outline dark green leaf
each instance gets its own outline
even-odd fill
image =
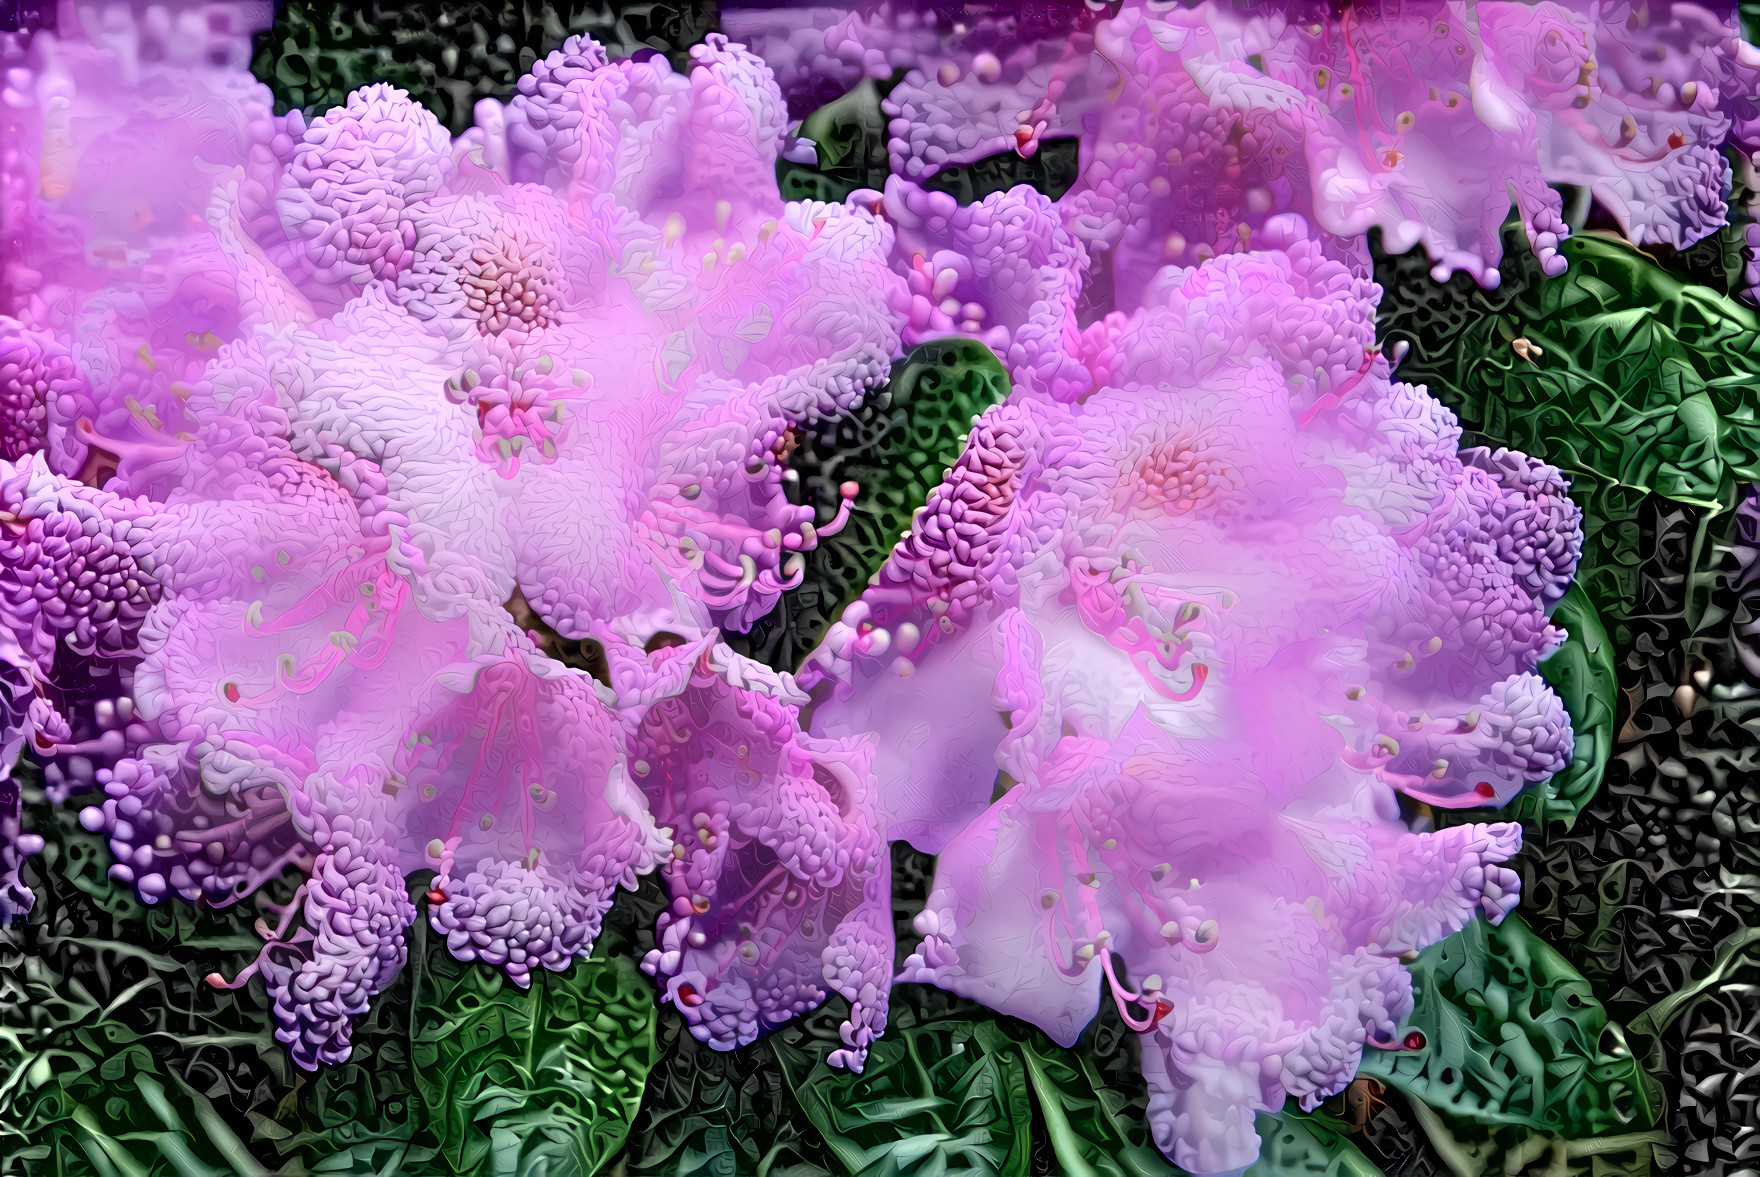
[[[1425,950],[1411,967],[1416,1004],[1407,1026],[1423,1033],[1426,1045],[1415,1051],[1366,1052],[1361,1070],[1450,1115],[1490,1124],[1522,1124],[1566,1138],[1646,1130],[1658,1121],[1661,1091],[1624,1044],[1622,1028],[1610,1022],[1589,984],[1561,955],[1534,935],[1514,914],[1497,927],[1478,919],[1459,933]]]
[[[455,1172],[513,1177],[593,1174],[622,1147],[656,1053],[653,987],[628,958],[579,960],[566,973],[537,972],[529,989],[520,989],[498,969],[460,962],[438,953],[429,956],[421,985],[412,1050],[414,1082],[428,1111],[430,1129]]]
[[[0,1173],[35,1173],[37,1161],[52,1154],[61,1173],[399,1172],[399,1158],[417,1165],[433,1153],[412,1144],[420,1111],[407,1080],[407,983],[395,985],[357,1026],[355,1060],[312,1076],[289,1067],[259,981],[230,992],[206,984],[207,973],[234,974],[254,957],[263,943],[250,926],[263,911],[255,897],[227,910],[198,909],[174,899],[149,908],[105,877],[111,857],[102,839],[78,826],[76,805],[54,807],[25,779],[26,821],[48,844],[25,868],[37,901],[24,923],[0,931],[0,1074],[12,1079],[0,1082]],[[296,884],[291,875],[271,885],[263,898],[286,902]]]
[[[1422,251],[1380,260],[1376,276],[1386,289],[1378,321],[1384,343],[1408,342],[1412,349],[1399,370],[1400,379],[1425,384],[1485,441],[1518,449],[1558,465],[1574,479],[1573,495],[1587,508],[1585,557],[1579,581],[1602,616],[1619,617],[1637,594],[1630,522],[1648,493],[1723,513],[1732,506],[1737,486],[1760,476],[1760,415],[1752,395],[1753,373],[1760,364],[1760,316],[1732,299],[1672,274],[1626,242],[1598,232],[1577,233],[1560,247],[1571,267],[1559,277],[1543,277],[1517,233],[1506,231],[1508,249],[1496,290],[1482,290],[1463,274],[1440,286],[1430,278]],[[1542,349],[1525,359],[1513,349],[1519,337]],[[1702,604],[1695,592],[1688,609]]]
[[[1018,1042],[995,1031],[994,1023],[949,1018],[918,1022],[908,1017],[875,1043],[862,1076],[830,1068],[823,1062],[837,1042],[805,1029],[773,1035],[770,1044],[799,1102],[838,1162],[850,1173],[871,1177],[894,1174],[990,1174],[1024,1177],[1029,1161],[1032,1114]]]
[[[1379,1177],[1381,1171],[1369,1161],[1336,1123],[1323,1116],[1303,1113],[1292,1102],[1286,1110],[1275,1115],[1260,1115],[1255,1126],[1261,1138],[1261,1158],[1248,1172],[1246,1177]]]
[[[1545,836],[1542,829],[1553,822],[1568,831],[1600,786],[1613,747],[1619,700],[1619,688],[1614,648],[1585,589],[1574,583],[1551,616],[1569,635],[1561,647],[1541,663],[1538,670],[1558,694],[1570,718],[1574,739],[1571,763],[1561,772],[1523,791],[1502,810],[1479,808],[1443,811],[1435,816],[1442,825],[1509,820],[1524,822],[1532,836]]]

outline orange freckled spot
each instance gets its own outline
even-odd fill
[[[1198,428],[1186,425],[1171,436],[1147,439],[1146,452],[1135,462],[1118,489],[1122,506],[1130,502],[1159,507],[1172,512],[1192,510],[1213,493],[1224,488],[1225,470],[1216,459]]]

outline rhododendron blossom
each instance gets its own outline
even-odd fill
[[[1500,863],[1520,845],[1516,825],[1472,825],[1424,835],[1405,832],[1393,791],[1443,806],[1500,804],[1569,760],[1570,721],[1533,666],[1561,637],[1544,616],[1577,558],[1579,517],[1550,468],[1506,453],[1458,452],[1459,426],[1422,390],[1392,382],[1370,335],[1376,287],[1350,275],[1286,216],[1266,227],[1283,248],[1164,272],[1145,306],[1084,333],[1083,350],[1108,353],[1107,375],[1074,411],[1049,397],[1020,396],[975,421],[970,449],[817,657],[839,690],[814,713],[825,732],[879,730],[878,777],[891,828],[942,852],[918,947],[903,971],[1032,1021],[1071,1044],[1108,988],[1143,1037],[1157,1141],[1183,1168],[1206,1173],[1248,1165],[1258,1152],[1251,1115],[1297,1095],[1309,1109],[1350,1079],[1364,1043],[1390,1044],[1412,998],[1397,956],[1454,932],[1479,909],[1497,920],[1514,905],[1518,880]],[[1005,793],[976,821],[965,812],[989,799],[1000,766]]]
[[[110,842],[110,877],[145,901],[233,905],[292,866],[307,880],[231,987],[261,977],[293,1060],[308,1069],[350,1058],[354,1022],[404,965],[414,919],[521,986],[588,953],[618,888],[656,871],[669,899],[643,966],[697,1039],[730,1050],[839,994],[850,1004],[833,1065],[862,1068],[896,980],[937,984],[1073,1042],[1107,999],[1140,1034],[1155,1142],[1188,1171],[1237,1172],[1258,1156],[1254,1113],[1322,1102],[1352,1079],[1364,1049],[1397,1049],[1413,996],[1400,957],[1517,904],[1516,824],[1408,825],[1414,807],[1500,807],[1570,763],[1571,721],[1536,667],[1567,635],[1547,618],[1576,571],[1581,516],[1558,469],[1507,450],[1463,449],[1457,420],[1376,345],[1366,231],[1492,283],[1511,200],[1546,271],[1564,266],[1559,183],[1587,185],[1636,240],[1686,246],[1725,218],[1725,143],[1754,148],[1756,60],[1727,17],[1694,7],[1434,2],[1369,14],[1303,3],[976,14],[954,26],[930,10],[728,12],[683,71],[571,37],[455,139],[400,89],[366,85],[336,109],[279,115],[245,72],[111,29],[5,41],[4,175],[10,243],[0,307],[0,748],[39,763],[51,796]],[[801,668],[764,666],[722,640],[773,614],[862,492],[843,482],[835,510],[804,506],[789,460],[801,430],[863,405],[910,346],[951,335],[984,342],[1013,379],[868,584]],[[780,199],[777,159],[811,159],[799,118],[863,79],[906,71],[886,99],[892,175],[840,204]],[[941,169],[1078,137],[1077,180],[1057,199],[1023,186],[965,205],[930,184]],[[939,855],[932,894],[896,976],[886,850],[897,839]],[[0,915],[29,907],[17,867],[42,841],[0,812]],[[405,879],[434,872],[420,905]]]

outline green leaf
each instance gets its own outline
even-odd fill
[[[1422,1031],[1426,1045],[1415,1051],[1366,1052],[1359,1074],[1375,1077],[1452,1116],[1489,1124],[1522,1124],[1566,1139],[1645,1130],[1657,1124],[1662,1091],[1625,1046],[1622,1028],[1610,1022],[1586,979],[1514,914],[1496,928],[1482,919],[1424,951],[1410,967],[1416,1003],[1407,1027]]]
[[[1549,1177],[1648,1177],[1658,1165],[1658,1152],[1671,1144],[1670,1134],[1660,1129],[1572,1139],[1553,1135],[1521,1125],[1488,1125],[1448,1114],[1420,1102],[1409,1103],[1413,1118],[1429,1140],[1445,1170],[1455,1177],[1480,1177],[1492,1173],[1518,1173],[1537,1165]]]
[[[1261,1138],[1261,1157],[1247,1172],[1247,1177],[1380,1177],[1380,1171],[1350,1140],[1343,1130],[1325,1117],[1301,1112],[1293,1102],[1282,1113],[1258,1116],[1255,1127]]]
[[[942,168],[924,182],[924,188],[952,193],[960,204],[969,205],[997,192],[1004,192],[1024,183],[1054,201],[1060,199],[1074,184],[1079,175],[1079,138],[1061,138],[1042,141],[1031,159],[1024,159],[1013,147],[965,165]]]
[[[433,0],[417,5],[384,2],[338,4],[331,0],[287,0],[277,4],[274,29],[258,38],[251,71],[272,90],[278,115],[298,106],[314,116],[343,103],[355,87],[381,80],[408,90],[413,101],[428,108],[456,136],[471,125],[474,103],[483,97],[508,98],[533,61],[551,53],[571,34],[591,34],[616,60],[642,48],[662,48],[674,69],[688,74],[692,63],[687,51],[715,27],[713,0],[685,0],[660,5],[647,0],[606,4],[487,4],[453,0]]]
[[[777,179],[783,200],[817,200],[840,203],[857,189],[883,189],[888,172],[886,118],[881,108],[881,90],[874,79],[865,79],[854,88],[809,114],[802,124],[799,134],[816,145],[816,167],[778,158]]]
[[[814,111],[803,120],[800,135],[815,142],[818,164],[822,170],[841,166],[879,169],[872,175],[862,174],[860,186],[878,189],[883,184],[886,170],[885,144],[887,119],[881,108],[881,95],[874,79],[866,78],[846,93]]]
[[[453,1172],[513,1177],[595,1173],[621,1148],[637,1110],[647,1076],[657,1057],[651,986],[628,958],[579,960],[565,973],[536,972],[528,989],[520,989],[499,970],[432,953],[421,981],[412,1048],[413,1079],[428,1113],[428,1124]]]
[[[836,1044],[796,1023],[771,1036],[771,1048],[803,1111],[824,1139],[832,1155],[849,1173],[872,1177],[882,1174],[991,1174],[1024,1177],[1030,1160],[1032,1113],[1022,1061],[1014,1041],[994,1031],[993,1024],[955,1017],[918,1022],[906,1017],[907,1025],[892,1027],[873,1047],[861,1076],[827,1067],[824,1060]]]
[[[1097,1068],[1094,1045],[1097,1034],[1090,1031],[1073,1051],[1061,1049],[1035,1030],[1021,1042],[1042,1117],[1055,1152],[1064,1171],[1073,1174],[1092,1174],[1101,1177],[1161,1177],[1178,1172],[1152,1143],[1141,1105],[1106,1090],[1107,1082]]]
[[[217,990],[203,980],[210,971],[232,976],[255,956],[263,943],[250,926],[263,911],[255,897],[226,910],[199,909],[173,899],[150,908],[106,877],[110,856],[102,838],[78,826],[77,806],[51,806],[26,765],[19,773],[27,827],[45,838],[46,848],[24,866],[37,901],[24,922],[0,930],[0,1173],[39,1173],[38,1161],[51,1156],[64,1174],[245,1174],[271,1171],[397,1174],[400,1157],[417,1166],[433,1153],[412,1145],[419,1109],[406,1080],[408,985],[394,986],[357,1026],[355,1060],[311,1075],[290,1068],[259,981],[237,990]],[[263,897],[286,902],[297,882],[293,873],[269,885]]]
[[[1649,493],[1720,514],[1731,508],[1738,485],[1760,477],[1760,410],[1751,393],[1760,362],[1760,316],[1733,299],[1670,273],[1625,241],[1597,232],[1578,233],[1560,246],[1570,268],[1557,277],[1544,277],[1512,226],[1498,288],[1484,291],[1463,274],[1438,285],[1421,250],[1378,261],[1377,278],[1386,289],[1377,324],[1384,343],[1408,342],[1412,349],[1399,370],[1400,379],[1425,384],[1485,441],[1511,447],[1559,465],[1574,481],[1573,494],[1585,507],[1585,554],[1579,581],[1602,616],[1617,619],[1637,596],[1632,520]],[[1520,337],[1542,349],[1523,359],[1512,345]],[[1688,611],[1701,607],[1696,588]]]
[[[1551,616],[1569,635],[1562,646],[1539,665],[1539,672],[1561,698],[1572,725],[1574,744],[1571,765],[1546,781],[1541,789],[1526,791],[1511,808],[1511,816],[1537,826],[1560,820],[1568,831],[1599,786],[1613,746],[1619,694],[1614,648],[1586,591],[1574,583]]]
[[[1539,672],[1558,694],[1571,721],[1574,742],[1570,765],[1538,785],[1527,788],[1501,810],[1478,808],[1443,811],[1435,815],[1438,824],[1447,825],[1494,821],[1521,821],[1533,833],[1556,821],[1567,832],[1599,787],[1613,746],[1618,709],[1619,691],[1614,648],[1588,595],[1579,583],[1572,585],[1551,616],[1568,633],[1565,642],[1539,665]]]
[[[835,1018],[820,1013],[780,1029],[767,1040],[793,1092],[847,1174],[868,1177],[886,1174],[1023,1174],[1030,1171],[1035,1121],[1050,1147],[1054,1171],[1067,1177],[1179,1177],[1181,1172],[1154,1145],[1144,1116],[1147,1100],[1137,1061],[1138,1039],[1107,1005],[1074,1049],[1062,1049],[1034,1027],[926,986],[898,985],[892,1025],[874,1046],[861,1076],[824,1066],[824,1058],[837,1046]],[[1257,1121],[1264,1150],[1250,1177],[1376,1177],[1376,1169],[1328,1117],[1304,1114],[1293,1106]]]
[[[201,1093],[182,1080],[177,1067],[190,1065],[186,1043],[212,1051],[211,1060],[275,1044],[269,1033],[254,1033],[249,997],[219,993],[199,982],[199,953],[181,950],[178,935],[252,949],[261,944],[232,917],[173,908],[149,909],[103,876],[110,858],[101,838],[80,829],[71,810],[50,808],[27,765],[18,773],[29,828],[45,837],[46,849],[24,868],[38,900],[23,923],[0,930],[0,1086],[0,1172],[32,1171],[31,1154],[47,1145],[72,1172],[135,1174],[262,1173],[265,1169]],[[208,953],[210,970],[228,956]]]

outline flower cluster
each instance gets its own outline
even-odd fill
[[[1016,20],[999,4],[944,29],[931,11],[730,13],[682,72],[573,37],[454,141],[400,90],[371,85],[328,114],[274,116],[267,92],[229,64],[147,53],[127,35],[6,41],[4,190],[15,207],[0,333],[0,749],[31,755],[116,855],[110,876],[149,902],[235,903],[292,865],[309,879],[233,986],[261,975],[294,1060],[308,1068],[349,1058],[353,1022],[405,963],[409,873],[434,871],[424,912],[451,951],[525,983],[588,952],[617,888],[659,870],[672,897],[644,966],[700,1040],[733,1048],[840,993],[851,1005],[836,1063],[858,1069],[884,1026],[893,965],[886,842],[905,838],[941,857],[903,978],[939,984],[1074,1040],[1108,992],[1141,1035],[1157,1144],[1192,1172],[1239,1170],[1258,1154],[1252,1112],[1339,1091],[1366,1047],[1393,1047],[1412,996],[1398,957],[1516,903],[1514,825],[1409,828],[1396,795],[1436,807],[1500,806],[1569,762],[1570,721],[1535,667],[1565,636],[1547,617],[1575,573],[1581,517],[1558,470],[1517,453],[1461,449],[1457,421],[1376,346],[1365,231],[1492,281],[1510,192],[1548,269],[1568,228],[1548,181],[1587,185],[1637,240],[1689,244],[1725,216],[1722,145],[1754,134],[1754,53],[1703,9],[1436,1],[1377,14],[1316,4],[1165,6]],[[797,675],[752,663],[720,640],[769,616],[861,496],[845,482],[835,511],[803,506],[787,460],[803,430],[864,404],[910,344],[958,334],[990,346],[1014,378],[863,592]],[[905,67],[887,100],[893,176],[841,204],[781,200],[775,165],[811,104]],[[1058,200],[1022,187],[965,206],[927,184],[940,169],[1079,135],[1081,175]],[[0,812],[0,915],[28,904],[16,864],[41,844]]]
[[[725,696],[727,713],[704,738],[799,762],[790,799],[745,823],[698,892],[789,845],[817,846],[830,802],[808,763],[847,763],[848,831],[833,860],[804,850],[785,857],[818,898],[791,933],[806,943],[751,971],[750,1005],[772,1025],[838,990],[866,1003],[859,1033],[882,1026],[891,953],[857,950],[889,924],[861,741],[842,747],[801,734],[793,705],[753,706],[754,671],[707,636],[708,679],[672,676],[663,634],[747,625],[799,579],[800,557],[848,516],[821,517],[788,501],[780,457],[793,427],[860,402],[899,349],[889,228],[863,211],[783,205],[770,176],[784,116],[764,65],[724,39],[702,47],[693,72],[674,75],[664,61],[610,63],[590,41],[565,45],[510,107],[455,144],[403,92],[375,85],[323,117],[272,116],[265,91],[233,73],[118,58],[128,47],[41,35],[32,44],[45,168],[71,126],[65,199],[41,184],[30,212],[42,304],[26,300],[33,322],[5,321],[5,394],[18,408],[0,480],[8,751],[30,750],[61,797],[92,792],[81,817],[116,853],[111,875],[150,902],[234,903],[292,864],[311,876],[251,967],[222,985],[263,977],[294,1060],[307,1067],[348,1058],[352,1022],[404,963],[408,872],[434,869],[427,915],[457,956],[496,963],[519,983],[588,952],[613,894],[684,844],[651,816],[649,796],[677,758],[641,741],[674,707]],[[116,120],[176,123],[178,94],[228,131],[160,169],[119,246],[132,268],[86,270],[60,226],[87,193],[115,202],[121,178],[92,143]],[[730,876],[727,943],[684,962],[729,1025],[724,1045],[755,1033],[740,992]],[[563,639],[603,644],[618,670],[604,683],[549,658],[513,615],[516,600]],[[747,772],[699,787],[731,798]],[[64,126],[50,117],[58,100],[78,116]],[[110,224],[82,227],[103,248]],[[655,160],[684,164],[656,181]]]
[[[1239,1168],[1257,1156],[1252,1116],[1296,1095],[1310,1108],[1350,1080],[1364,1045],[1390,1044],[1412,998],[1396,957],[1456,931],[1479,910],[1498,920],[1515,904],[1517,877],[1499,864],[1519,847],[1520,829],[1507,823],[1411,834],[1399,820],[1395,792],[1442,807],[1499,805],[1568,763],[1572,733],[1561,703],[1533,668],[1562,636],[1545,620],[1581,549],[1580,518],[1553,469],[1507,453],[1458,452],[1459,426],[1424,390],[1395,383],[1370,334],[1377,290],[1336,261],[1287,213],[1264,228],[1279,248],[1164,272],[1136,312],[1107,319],[1081,337],[1082,351],[1108,357],[1076,412],[1050,394],[1022,394],[975,420],[966,451],[860,599],[833,628],[804,681],[836,684],[813,722],[828,734],[879,731],[876,772],[891,832],[940,851],[935,884],[902,978],[936,983],[1075,1041],[1108,988],[1143,1039],[1157,1141],[1180,1166],[1199,1173]]]

